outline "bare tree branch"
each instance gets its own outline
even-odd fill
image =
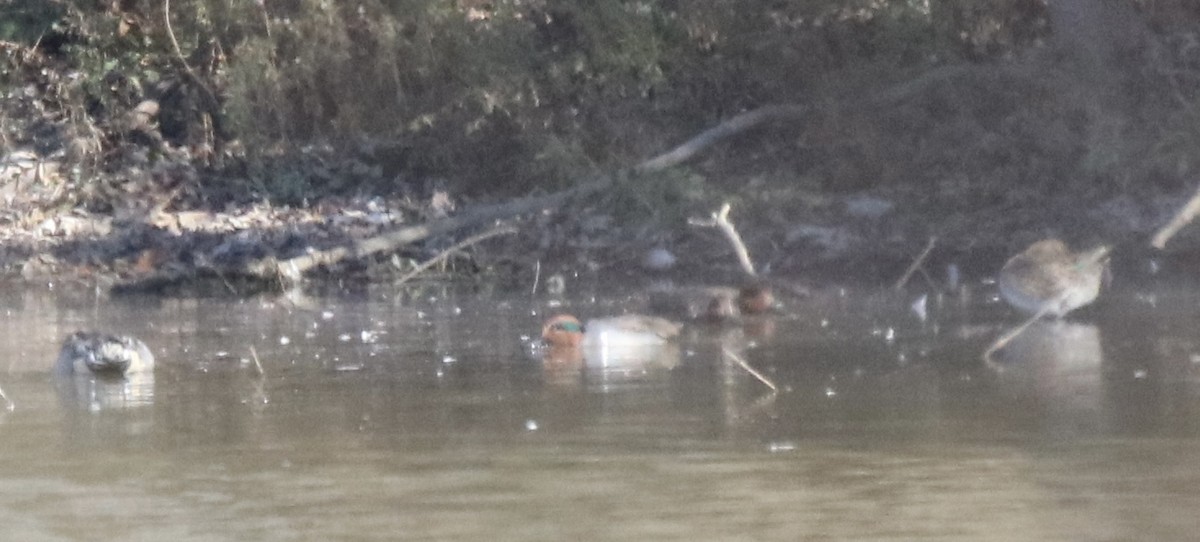
[[[1168,241],[1172,237],[1181,229],[1192,221],[1200,211],[1200,187],[1185,205],[1168,223],[1156,232],[1151,241],[1151,245],[1159,250],[1163,249]]]
[[[402,284],[406,282],[439,262],[444,260],[455,252],[464,248],[495,236],[513,234],[517,232],[517,228],[510,226],[503,226],[467,238],[444,250],[432,258],[416,266],[413,270],[396,280],[395,284]]]
[[[747,362],[728,347],[722,347],[722,352],[744,370],[769,388],[774,392],[778,391],[778,387],[775,383],[760,372],[755,369]]]
[[[658,171],[680,164],[705,149],[722,140],[769,121],[798,119],[809,111],[806,106],[786,105],[769,105],[737,115],[701,133],[669,151],[639,164],[634,170],[640,173]]]
[[[757,275],[748,250],[736,228],[728,218],[731,208],[731,204],[727,202],[722,205],[719,211],[713,212],[710,219],[690,219],[688,224],[704,227],[716,227],[720,229],[732,246],[743,270],[749,277],[756,277]]]
[[[898,291],[904,288],[913,273],[920,269],[925,260],[931,252],[935,245],[937,240],[936,236],[931,236],[927,244],[924,249],[895,284],[893,289]]]

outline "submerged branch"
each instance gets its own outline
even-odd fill
[[[15,411],[15,403],[9,399],[2,389],[0,389],[0,397],[5,403],[5,409],[10,412]]]
[[[898,291],[904,288],[913,273],[922,268],[923,264],[933,249],[937,240],[936,236],[931,236],[927,244],[924,249],[920,254],[907,269],[894,286],[894,290]]]
[[[252,345],[250,345],[249,350],[258,376],[265,376],[265,371],[257,354],[255,347]]]
[[[986,365],[995,369],[1000,367],[993,361],[992,356],[998,351],[1006,346],[1037,321],[1047,314],[1067,296],[1069,292],[1061,295],[1051,303],[1047,303],[1037,312],[1030,317],[1020,325],[1001,336],[983,353],[982,358]]]
[[[774,392],[778,391],[777,385],[760,372],[755,369],[747,362],[727,347],[722,348],[723,353],[737,364],[744,370],[769,388]]]

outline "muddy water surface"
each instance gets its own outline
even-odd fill
[[[930,297],[924,321],[910,307],[920,292],[898,295],[874,290],[826,291],[804,299],[788,299],[785,314],[737,327],[688,329],[679,347],[642,366],[624,365],[608,372],[543,361],[529,344],[546,313],[568,309],[588,317],[638,308],[638,299],[583,296],[556,307],[528,294],[437,290],[383,291],[319,298],[302,307],[257,300],[112,300],[42,288],[9,289],[0,300],[0,384],[16,408],[0,415],[0,540],[590,540],[1192,540],[1200,525],[1200,299],[1192,288],[1108,292],[1102,304],[1064,321],[1039,323],[986,363],[979,357],[991,341],[1021,318],[994,302],[985,285],[968,297]],[[52,378],[50,371],[61,337],[71,330],[95,327],[132,333],[150,343],[160,362],[153,375],[118,382]],[[779,388],[774,394],[737,363],[741,358]]]

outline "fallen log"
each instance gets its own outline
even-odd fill
[[[291,258],[281,260],[271,257],[254,260],[238,266],[201,265],[188,269],[166,269],[114,285],[110,291],[115,294],[147,293],[162,294],[184,291],[204,290],[210,284],[240,296],[272,291],[284,291],[298,284],[306,273],[316,268],[394,251],[408,244],[494,220],[500,220],[560,205],[569,198],[596,192],[604,188],[609,182],[605,177],[583,184],[571,189],[547,195],[522,198],[514,201],[474,209],[462,214],[431,222],[400,228],[347,245],[310,252]],[[199,287],[183,288],[183,283],[195,283]]]

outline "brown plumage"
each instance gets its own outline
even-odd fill
[[[1107,270],[1109,248],[1104,246],[1085,252],[1074,253],[1058,239],[1047,239],[1035,243],[1021,253],[1009,259],[999,273],[998,280],[1000,291],[1005,300],[1013,306],[1028,313],[1044,313],[1060,317],[1095,300],[1099,293]]]

